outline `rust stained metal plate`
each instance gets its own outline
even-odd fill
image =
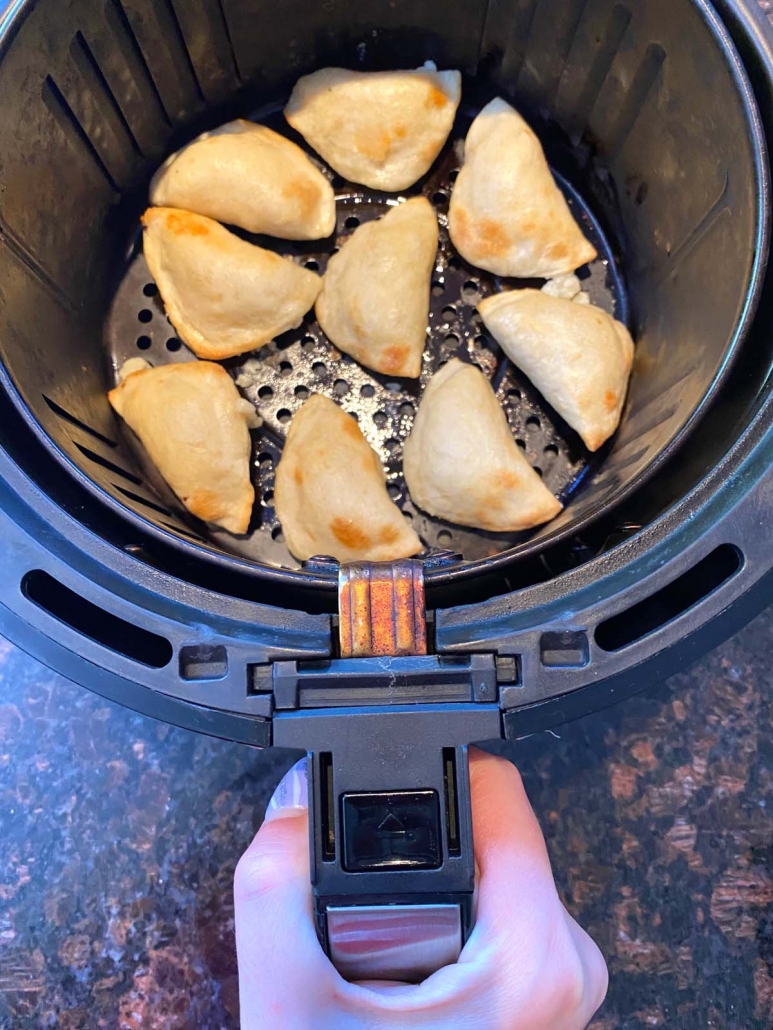
[[[342,657],[364,657],[427,654],[424,583],[422,562],[414,560],[404,560],[390,563],[354,563],[340,566],[339,575],[339,598],[340,648]]]

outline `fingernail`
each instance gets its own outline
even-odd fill
[[[268,821],[300,814],[308,808],[307,759],[303,758],[288,771],[278,785],[269,803],[264,820]]]

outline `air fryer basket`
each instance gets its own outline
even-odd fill
[[[15,0],[0,11],[0,389],[0,528],[5,544],[0,593],[0,629],[67,676],[151,715],[249,744],[297,747],[310,753],[312,872],[319,935],[336,959],[336,938],[376,905],[387,920],[405,903],[430,907],[438,949],[425,969],[398,967],[416,976],[454,958],[470,928],[474,877],[466,751],[469,741],[528,733],[621,697],[715,642],[769,597],[773,559],[766,527],[773,504],[773,272],[766,271],[769,189],[766,144],[773,136],[773,55],[752,0],[717,0],[760,99],[765,134],[737,52],[712,8],[702,2],[650,0],[628,5],[607,0],[445,0],[284,4],[281,17],[259,0]],[[468,89],[459,127],[483,98],[499,91],[514,100],[540,130],[548,156],[608,259],[588,280],[594,297],[629,316],[638,342],[635,374],[623,425],[600,469],[590,469],[563,517],[525,541],[503,541],[504,551],[483,557],[462,539],[473,561],[424,563],[431,611],[424,626],[421,565],[343,567],[339,634],[330,613],[336,562],[289,570],[222,549],[154,490],[108,408],[104,394],[114,372],[105,355],[104,327],[114,299],[107,342],[116,361],[142,345],[158,360],[181,360],[134,247],[150,174],[164,155],[207,127],[241,112],[269,117],[299,74],[329,63],[368,67],[416,66],[428,58],[466,72]],[[513,375],[483,341],[467,300],[499,285],[450,260],[444,248],[431,323],[495,377]],[[286,421],[278,405],[311,374],[328,347],[308,324],[297,338],[278,341],[258,371],[271,377],[274,446]],[[348,406],[354,384],[384,402],[385,460],[398,452],[413,400],[341,361],[318,379]],[[378,621],[375,581],[382,601],[399,580],[404,604],[381,628],[413,631],[406,657],[356,658],[354,619]],[[552,428],[559,466],[571,473],[570,440],[523,385],[508,386],[502,399],[525,442]],[[405,841],[400,818],[418,819],[428,848],[405,864],[377,863]],[[452,168],[450,148],[424,184],[442,210]],[[360,194],[344,201],[366,218],[384,199]],[[348,836],[351,792],[370,831]]]
[[[2,253],[0,352],[9,393],[27,423],[101,501],[167,546],[171,541],[193,561],[244,568],[244,562],[221,553],[230,549],[263,560],[251,568],[289,587],[310,585],[325,577],[269,567],[292,563],[285,551],[245,547],[224,535],[204,538],[203,528],[186,519],[160,483],[154,488],[123,436],[104,396],[115,372],[106,361],[103,328],[114,293],[131,257],[137,216],[146,201],[148,177],[164,155],[200,131],[236,113],[270,113],[299,75],[329,63],[368,68],[415,66],[427,59],[463,69],[480,94],[501,93],[515,102],[539,129],[551,161],[595,218],[609,267],[599,267],[599,297],[624,316],[627,286],[631,325],[638,342],[632,387],[622,426],[599,471],[592,467],[562,516],[524,541],[480,539],[451,527],[423,525],[429,543],[461,551],[468,560],[450,573],[463,577],[558,543],[616,504],[652,474],[690,430],[716,394],[754,313],[767,251],[766,167],[757,114],[739,63],[709,5],[687,1],[623,6],[606,0],[429,4],[296,4],[279,20],[255,2],[202,0],[73,0],[34,5],[0,64],[0,86],[7,105],[0,123],[0,216],[6,246]],[[558,488],[575,483],[586,458],[534,415],[527,384],[501,384],[518,435]],[[474,290],[496,288],[475,270],[442,268],[445,293],[433,306],[433,327],[486,361],[492,349],[473,317]],[[130,281],[134,291],[113,356],[151,340],[152,360],[175,356],[157,299],[140,294],[149,283],[139,270]],[[364,417],[392,421],[376,441],[393,467],[415,403],[404,384],[383,383],[383,392],[398,387],[391,410],[382,405]],[[254,455],[265,539],[276,543],[280,528],[272,522],[270,473],[286,409],[266,412],[277,423]],[[302,389],[321,384],[342,399],[360,385],[337,373],[313,380],[328,346],[317,339],[312,345]],[[271,378],[277,388],[287,347],[301,359],[310,338],[307,325],[277,345]],[[433,196],[450,188],[448,158],[426,185]]]

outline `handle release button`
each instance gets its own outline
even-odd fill
[[[434,790],[419,790],[376,793],[350,793],[342,795],[342,821],[344,852],[344,868],[350,872],[410,869],[438,869],[442,863],[442,842],[438,793]]]

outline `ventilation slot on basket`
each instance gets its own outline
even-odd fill
[[[175,14],[198,81],[207,99],[211,102],[221,99],[239,82],[235,57],[223,8],[219,0],[191,0],[175,4]]]
[[[118,491],[130,500],[142,505],[167,517],[172,519],[173,515],[169,510],[149,499],[143,497],[131,491],[117,485],[113,484]]]
[[[720,546],[675,580],[654,594],[630,608],[599,624],[595,632],[596,643],[606,652],[616,652],[661,628],[707,598],[739,571],[743,563],[743,557],[735,547],[726,544]]]
[[[585,129],[597,99],[612,67],[615,58],[621,45],[631,19],[631,12],[621,5],[615,5],[600,41],[599,47],[587,72],[584,84],[581,89],[571,121],[572,126],[576,131]]]
[[[231,27],[227,15],[224,0],[216,0],[216,5],[217,15],[214,16],[214,20],[219,22],[222,28],[224,34],[229,56],[235,73],[239,81],[243,81],[237,58],[232,36]]]
[[[153,668],[164,668],[172,658],[173,650],[168,640],[104,610],[86,599],[55,579],[43,570],[35,570],[27,573],[22,583],[22,592],[31,602],[57,620],[79,633],[111,650],[137,662]]]
[[[113,448],[117,448],[118,444],[113,440],[105,436],[82,421],[44,394],[43,399],[47,405],[54,414],[80,429],[91,436],[95,439]]]
[[[116,193],[120,193],[120,189],[93,143],[78,119],[53,78],[49,75],[45,80],[42,90],[42,99],[58,123],[65,135],[76,145],[82,146],[91,157],[96,167],[112,190]]]
[[[605,149],[609,155],[614,155],[624,144],[649,97],[651,91],[658,79],[667,55],[664,49],[657,43],[651,43],[648,47],[624,99],[615,126],[610,130]]]
[[[171,0],[165,0],[165,4],[171,24],[174,26],[174,32],[179,48],[179,52],[191,77],[198,95],[202,101],[206,100],[205,94],[201,87],[195,66],[182,29],[177,11]],[[210,34],[211,36],[211,26],[209,26]]]
[[[205,542],[204,538],[183,528],[182,526],[169,523],[162,523],[165,527],[189,539],[199,543]]]
[[[138,486],[142,486],[142,480],[113,462],[82,445],[76,443],[76,447],[83,455],[96,464]]]
[[[122,109],[88,43],[82,33],[78,31],[71,42],[70,51],[73,62],[87,86],[99,111],[104,124],[109,126],[118,141],[129,147],[140,157],[142,152]]]
[[[110,0],[106,6],[106,14],[116,45],[123,57],[139,97],[143,100],[153,97],[159,114],[167,124],[172,124],[169,120],[155,82],[151,74],[144,56],[125,12],[119,0]]]
[[[182,119],[186,119],[201,106],[201,91],[195,76],[189,54],[182,37],[178,20],[172,3],[168,0],[134,0],[129,3],[123,1],[122,7],[131,33],[136,41],[142,55],[143,61],[162,106],[166,118],[171,125]]]

